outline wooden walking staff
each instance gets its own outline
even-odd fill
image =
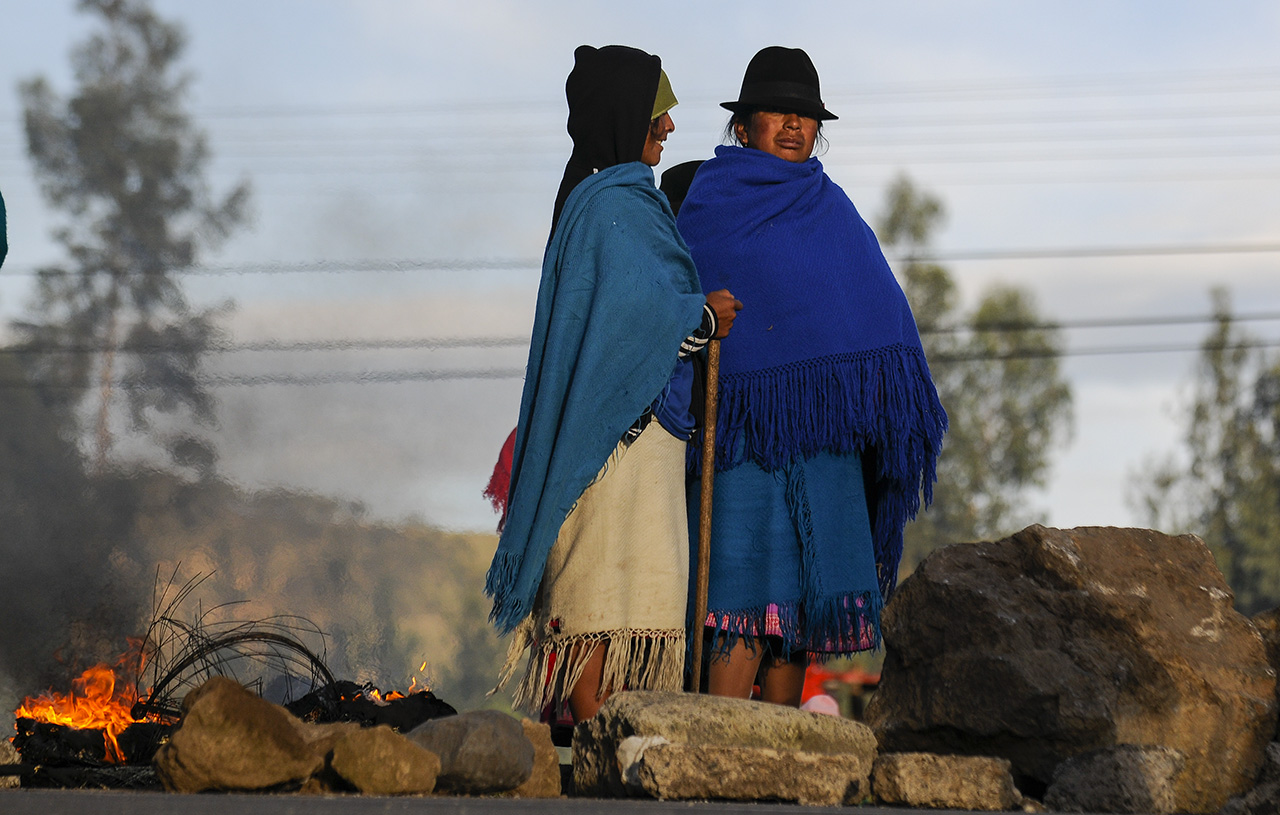
[[[708,343],[700,506],[700,514],[694,614],[690,635],[693,639],[691,692],[700,693],[705,620],[707,616],[713,484],[715,469],[715,440],[718,394],[718,373],[720,353],[720,341],[713,339]]]

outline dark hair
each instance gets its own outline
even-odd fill
[[[722,139],[723,144],[735,144],[742,146],[736,131],[737,124],[749,128],[752,119],[756,113],[765,112],[793,112],[760,107],[743,108],[733,112],[725,126]],[[829,144],[823,133],[823,120],[816,120],[818,128],[815,143],[814,155],[825,155],[829,147]]]

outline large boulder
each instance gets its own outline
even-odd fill
[[[1269,669],[1259,632],[1232,607],[1232,595],[1204,542],[1193,536],[1172,537],[1148,530],[1103,528],[1052,529],[1035,525],[999,542],[947,546],[932,553],[902,585],[883,613],[886,654],[881,684],[866,714],[885,752],[926,752],[1000,756],[1010,760],[1016,777],[1036,798],[1052,780],[1057,766],[1071,756],[1120,745],[1172,748],[1185,759],[1172,794],[1178,812],[1216,812],[1228,798],[1251,787],[1276,726],[1275,674]]]
[[[857,722],[772,704],[720,697],[663,692],[622,692],[611,697],[596,716],[576,726],[573,743],[574,788],[577,794],[610,797],[637,795],[666,799],[784,800],[817,805],[855,804],[870,796],[870,769],[875,756],[875,739],[869,728]]]

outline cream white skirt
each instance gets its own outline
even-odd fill
[[[601,688],[606,690],[639,689],[680,690],[683,684],[689,557],[684,473],[686,444],[653,421],[630,446],[620,443],[566,519],[549,554],[534,611],[515,634],[501,686],[512,674],[523,650],[531,651],[527,669],[514,695],[515,705],[536,714],[552,703],[560,710],[596,648],[608,643]]]

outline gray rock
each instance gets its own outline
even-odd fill
[[[1221,815],[1276,815],[1280,810],[1280,743],[1273,742],[1267,746],[1265,761],[1256,786],[1245,795],[1232,799],[1223,807]]]
[[[1000,811],[1021,808],[1023,800],[1013,781],[1008,760],[988,757],[944,755],[921,753],[894,753],[880,755],[873,764],[872,789],[877,799],[885,804],[941,809]]]
[[[183,717],[167,743],[158,750],[154,760],[157,773],[167,790],[178,792],[197,792],[205,790],[257,790],[302,783],[324,766],[324,755],[314,750],[300,734],[294,717],[281,707],[265,701],[226,677],[214,677],[189,694],[183,702]]]
[[[8,738],[0,737],[0,765],[11,765],[21,763],[21,757]],[[16,788],[20,786],[20,776],[0,776],[0,789]]]
[[[1274,741],[1267,745],[1263,765],[1258,778],[1258,783],[1280,783],[1280,742]]]
[[[359,728],[340,737],[334,745],[330,765],[333,771],[361,792],[378,795],[426,794],[434,790],[441,765],[440,757],[384,725],[368,728]]]
[[[883,619],[886,654],[881,683],[866,713],[884,751],[987,755],[1010,759],[1015,777],[1049,785],[1056,767],[1069,757],[1120,744],[1138,744],[1176,749],[1186,761],[1173,790],[1179,812],[1216,813],[1229,797],[1250,789],[1276,727],[1275,679],[1256,628],[1232,608],[1232,596],[1205,545],[1195,536],[1170,537],[1150,530],[1085,528],[1064,531],[1034,526],[999,542],[947,546],[933,552],[904,583],[887,606]]]
[[[532,773],[526,781],[505,795],[524,798],[550,798],[559,797],[562,793],[561,776],[558,752],[552,740],[550,726],[524,718],[521,723],[525,736],[534,747],[534,764]]]
[[[408,738],[440,757],[441,767],[436,786],[438,790],[462,794],[486,794],[513,790],[528,780],[534,769],[535,750],[519,721],[512,716],[496,711],[481,710],[434,719],[420,725],[407,734]]]
[[[1176,782],[1184,764],[1182,754],[1170,748],[1120,745],[1102,749],[1070,758],[1060,765],[1045,796],[1045,804],[1051,811],[1133,813],[1140,815],[1178,812]]]
[[[868,762],[865,756],[850,754],[813,753],[794,750],[777,750],[772,748],[656,743],[648,746],[623,768],[628,790],[634,794],[667,800],[717,799],[755,801],[784,801],[816,806],[857,805],[870,796]]]
[[[623,692],[610,697],[597,716],[576,726],[573,747],[574,782],[576,794],[615,797],[640,794],[669,799],[770,799],[832,804],[855,803],[868,796],[871,765],[877,748],[871,730],[857,722],[776,705],[719,697],[659,692]]]

